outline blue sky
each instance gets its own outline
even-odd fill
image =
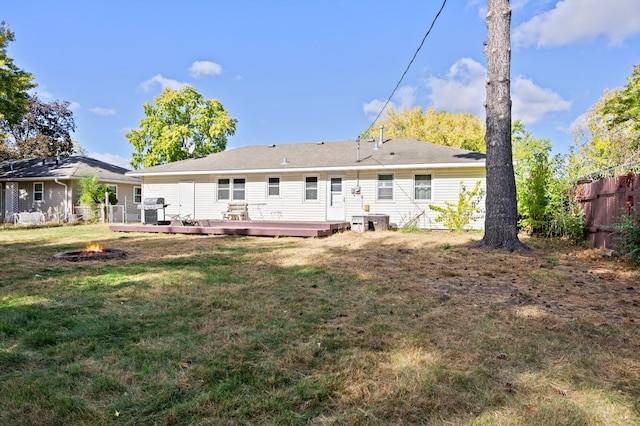
[[[440,7],[441,0],[348,0],[124,1],[55,1],[10,1],[3,5],[0,18],[8,23],[16,38],[7,51],[17,65],[36,76],[38,96],[46,101],[71,101],[77,128],[74,137],[90,156],[126,166],[133,150],[124,135],[144,118],[142,107],[167,87],[193,86],[206,98],[218,99],[231,116],[238,119],[236,134],[230,138],[227,149],[246,145],[351,140],[368,127],[402,75]],[[512,0],[512,81],[513,119],[521,119],[536,138],[551,138],[555,153],[566,153],[573,144],[571,128],[606,90],[623,86],[634,65],[640,63],[640,2],[636,0]],[[449,0],[391,102],[397,108],[421,106],[450,111],[467,111],[484,118],[486,59],[484,55],[486,0]]]

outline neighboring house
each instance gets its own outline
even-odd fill
[[[125,175],[127,169],[84,156],[62,156],[58,157],[0,161],[0,220],[10,221],[15,213],[28,212],[42,212],[48,220],[67,220],[72,214],[80,196],[79,182],[82,177],[96,175],[100,182],[111,186],[118,199],[118,204],[130,214],[140,216],[137,206],[141,200],[141,182],[139,178]]]
[[[222,219],[230,203],[247,203],[249,220],[310,221],[351,221],[353,216],[368,214],[388,214],[390,223],[402,226],[412,221],[422,229],[443,228],[435,219],[439,214],[429,209],[429,204],[444,206],[446,200],[457,204],[461,180],[470,190],[479,180],[485,189],[485,155],[479,153],[408,139],[391,139],[383,141],[370,139],[365,141],[326,142],[276,145],[248,146],[196,158],[128,172],[127,176],[142,177],[142,198],[164,198],[166,205],[166,215],[189,216],[193,219]],[[481,229],[485,223],[480,219],[471,224],[470,228]]]

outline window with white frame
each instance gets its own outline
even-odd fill
[[[280,178],[278,177],[269,177],[268,180],[268,184],[267,193],[268,197],[279,197],[280,195]]]
[[[134,187],[134,203],[141,203],[142,201],[142,188],[140,187]]]
[[[222,179],[218,179],[217,192],[217,200],[229,200],[230,198],[230,179],[226,178],[220,178]]]
[[[318,176],[309,176],[305,178],[305,190],[304,197],[305,201],[318,200]]]
[[[432,200],[432,176],[429,174],[416,174],[414,177],[414,200]]]
[[[246,180],[243,178],[235,178],[231,179],[227,178],[218,178],[217,193],[217,200],[245,200],[245,188]]]
[[[245,200],[245,186],[246,180],[243,178],[236,178],[234,179],[233,180],[233,200]]]
[[[42,182],[35,182],[33,185],[33,200],[36,201],[43,201],[44,199],[44,183]]]
[[[393,174],[378,174],[377,196],[377,200],[383,201],[388,200],[393,200],[393,184],[394,178]]]

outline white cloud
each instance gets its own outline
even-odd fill
[[[104,116],[116,115],[116,110],[112,108],[95,107],[90,109],[90,111],[97,115]]]
[[[444,78],[431,77],[427,79],[426,85],[430,92],[429,98],[432,103],[433,107],[439,110],[460,111],[469,112],[478,116],[484,116],[484,109],[483,105],[486,94],[485,84],[486,78],[486,70],[484,66],[470,58],[462,58],[455,63]]]
[[[512,115],[514,119],[519,119],[526,125],[536,124],[543,119],[546,114],[551,112],[568,110],[571,106],[571,102],[565,100],[558,94],[549,89],[546,89],[536,85],[532,80],[519,76],[513,81],[511,89],[512,95]]]
[[[515,45],[525,47],[533,45],[540,47],[550,47],[566,45],[579,41],[592,40],[601,35],[606,36],[613,45],[621,44],[625,39],[636,34],[640,33],[640,17],[638,0],[562,0],[557,3],[555,8],[539,15],[522,24],[513,31],[512,39]]]
[[[481,117],[485,116],[484,104],[486,97],[486,67],[470,58],[463,58],[455,63],[444,78],[431,77],[427,79],[426,86],[430,91],[429,98],[435,109],[457,112],[468,112]],[[533,81],[519,75],[511,83],[512,109],[512,115],[514,119],[519,119],[526,125],[534,124],[542,120],[547,113],[568,110],[572,104],[553,91],[536,85]]]
[[[75,101],[71,101],[68,108],[73,111],[81,109],[81,105],[80,103]]]
[[[417,88],[410,86],[403,86],[398,89],[391,100],[386,107],[385,113],[380,116],[383,116],[390,107],[397,111],[401,111],[405,109],[411,109],[414,105],[416,97],[415,94]],[[376,99],[363,104],[363,112],[371,119],[375,119],[385,104],[386,100]]]
[[[118,166],[129,169],[131,169],[131,165],[129,163],[130,160],[125,158],[118,155],[107,153],[100,153],[95,152],[87,154],[87,156],[95,159],[101,161]]]
[[[176,80],[168,79],[159,74],[141,83],[140,88],[145,92],[150,91],[153,86],[158,85],[163,89],[168,88],[176,90],[180,90],[188,85],[188,83],[180,82]]]
[[[190,75],[195,78],[208,75],[220,75],[222,72],[222,68],[219,64],[209,61],[194,61],[189,70]]]

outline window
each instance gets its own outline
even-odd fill
[[[318,177],[305,177],[305,201],[314,200],[318,200]]]
[[[233,179],[233,200],[245,200],[245,179],[243,178],[236,178],[238,179]]]
[[[377,200],[393,200],[393,174],[379,174],[378,177]]]
[[[118,197],[118,190],[117,185],[113,185],[109,184],[107,186],[111,191],[114,195],[117,200]]]
[[[217,200],[245,200],[245,178],[236,178],[232,179],[226,178],[221,178],[223,179],[218,179]]]
[[[142,188],[140,187],[134,187],[134,203],[141,203],[142,201]]]
[[[280,195],[280,178],[278,177],[271,177],[269,178],[268,179],[268,190],[267,195],[270,197],[279,197]]]
[[[43,201],[44,199],[44,184],[41,182],[37,182],[33,184],[33,197],[34,201]]]
[[[427,174],[421,175],[415,175],[414,180],[414,196],[415,200],[431,200],[431,193],[432,189],[431,182],[431,175]]]
[[[230,179],[218,179],[218,184],[217,199],[220,200],[229,200],[230,198]]]

